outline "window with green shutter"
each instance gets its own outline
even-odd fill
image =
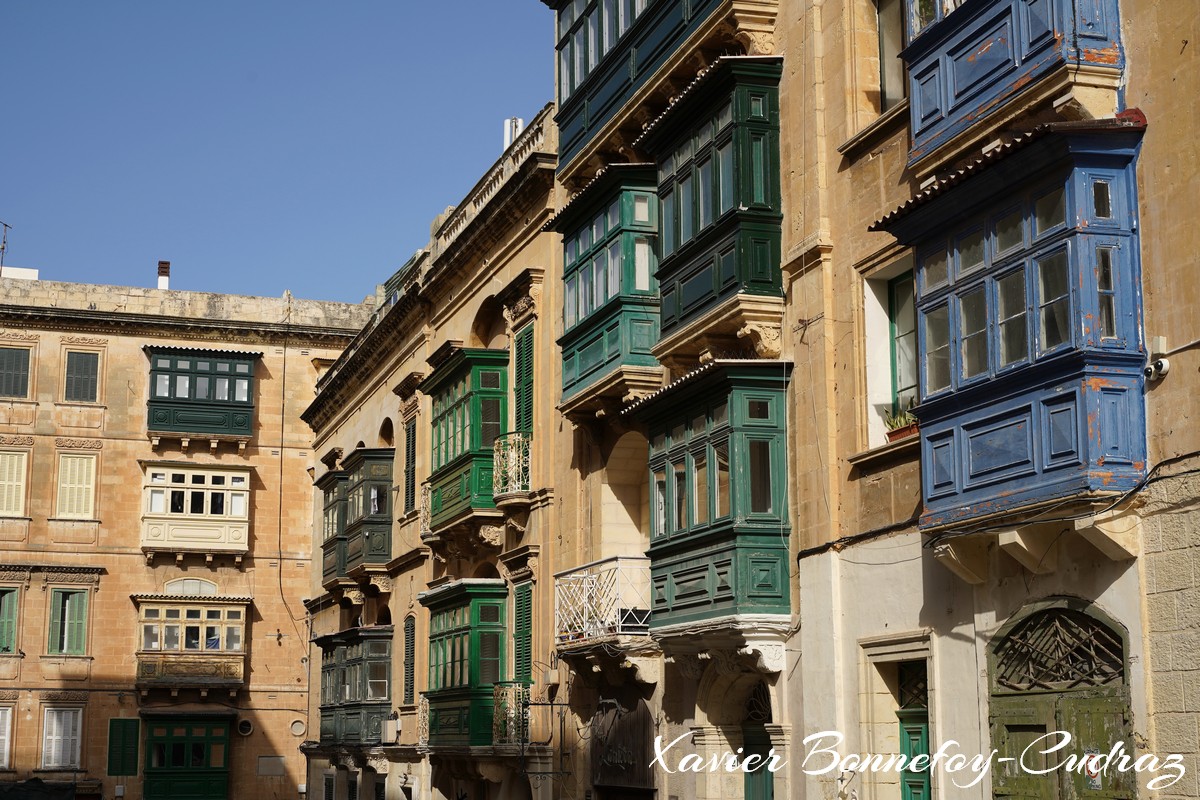
[[[534,353],[533,324],[524,327],[515,337],[514,377],[514,402],[515,406],[514,429],[519,432],[533,432],[533,375]]]
[[[138,772],[138,760],[140,727],[138,719],[110,719],[109,727],[108,776],[136,776]]]
[[[404,622],[404,668],[403,701],[404,705],[411,705],[415,703],[415,649],[416,645],[415,636],[415,617],[409,615]]]
[[[513,679],[517,681],[532,682],[532,626],[533,622],[532,603],[532,583],[523,583],[516,586],[514,592],[515,614],[513,636],[514,648]]]
[[[0,348],[0,397],[19,398],[27,398],[29,391],[29,376],[30,348]]]
[[[13,588],[0,589],[0,653],[15,653],[17,648],[16,636],[17,628],[17,610],[19,595],[17,589]]]
[[[95,403],[98,399],[99,353],[93,352],[67,351],[64,398],[65,402]]]
[[[412,512],[415,507],[416,495],[415,491],[416,483],[416,418],[408,420],[405,424],[405,455],[404,478],[404,513]]]
[[[85,653],[86,637],[87,592],[83,590],[55,589],[52,592],[48,652],[52,654],[63,654],[80,655]]]

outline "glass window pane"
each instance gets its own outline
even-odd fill
[[[773,513],[771,484],[772,480],[770,449],[770,442],[762,440],[750,440],[748,444],[749,448],[750,513]]]
[[[165,625],[163,629],[163,649],[172,651],[179,650],[180,646],[179,629],[179,625]]]
[[[161,645],[160,630],[158,624],[149,624],[143,626],[143,635],[142,650],[161,650]]]
[[[184,513],[185,492],[181,490],[172,490],[170,497],[170,512],[179,514]]]
[[[197,376],[195,388],[195,399],[208,399],[210,379],[206,376]]]
[[[944,284],[948,279],[947,256],[943,249],[926,256],[923,263],[924,285],[927,289]]]
[[[242,631],[240,626],[226,626],[226,650],[238,652],[242,650]]]
[[[633,217],[635,222],[642,223],[649,223],[649,197],[645,195],[634,195],[633,202]]]
[[[1070,340],[1069,313],[1069,294],[1067,261],[1066,252],[1060,252],[1038,262],[1041,309],[1039,329],[1040,335],[1040,349],[1045,352]]]
[[[924,318],[926,361],[925,371],[926,393],[930,394],[946,388],[950,385],[950,363],[948,307],[944,305],[929,311]]]
[[[708,477],[707,462],[705,453],[701,452],[695,455],[693,464],[692,519],[693,525],[701,525],[706,523],[708,519]]]
[[[987,316],[985,294],[981,287],[963,295],[960,300],[960,322],[962,373],[964,378],[969,378],[987,371],[988,367],[987,340],[986,332],[987,326]]]
[[[229,378],[219,377],[214,380],[214,387],[213,400],[228,400],[229,392]]]
[[[1115,305],[1115,297],[1113,291],[1113,247],[1098,247],[1096,251],[1097,257],[1097,282],[1099,294],[1100,330],[1101,338],[1116,338]]]
[[[166,503],[164,490],[159,489],[150,491],[150,513],[165,513],[165,507]]]
[[[687,176],[679,181],[680,225],[680,242],[685,244],[694,234],[694,216],[693,189],[691,176]]]
[[[714,516],[718,518],[727,516],[730,510],[729,499],[730,495],[729,482],[730,473],[729,468],[728,441],[713,446],[716,474],[714,502]]]
[[[160,374],[156,376],[155,385],[155,397],[168,397],[170,392],[170,376],[168,375]]]
[[[621,243],[620,236],[609,245],[608,254],[608,276],[607,297],[612,298],[619,294],[622,274]]]
[[[190,495],[189,513],[194,514],[203,514],[205,507],[205,492],[199,491],[192,491]]]
[[[638,238],[635,242],[635,290],[646,291],[650,290],[650,264],[651,250],[649,241],[644,238]]]
[[[184,375],[177,375],[175,378],[175,388],[174,397],[179,398],[189,398],[190,376]]]
[[[1035,216],[1038,236],[1043,233],[1065,222],[1064,189],[1058,188],[1036,201],[1035,208]]]
[[[1000,367],[1023,360],[1027,354],[1026,295],[1025,272],[1023,268],[1001,278],[997,281],[998,311],[1000,322]]]
[[[668,255],[675,251],[676,241],[676,212],[673,192],[665,192],[661,199],[661,223],[663,256]]]
[[[653,476],[653,495],[654,503],[652,524],[654,535],[662,535],[665,531],[666,497],[666,479],[665,474],[661,469],[656,471]]]
[[[1112,218],[1112,213],[1109,186],[1108,182],[1097,181],[1092,184],[1095,213],[1098,218]]]
[[[982,230],[971,233],[959,240],[959,268],[961,273],[967,273],[984,265],[984,236]]]
[[[681,463],[672,465],[674,498],[672,521],[672,531],[678,531],[686,529],[688,525],[687,514],[687,496],[686,473],[685,466]]]
[[[223,492],[212,492],[210,495],[210,504],[209,513],[213,515],[224,515],[225,511],[225,496]]]
[[[717,150],[717,181],[719,185],[719,213],[723,213],[733,208],[734,202],[734,186],[733,147],[732,142],[727,142]]]
[[[1023,226],[1024,214],[1020,208],[999,219],[996,224],[996,231],[997,253],[1003,253],[1023,244]]]
[[[246,494],[234,493],[230,495],[230,515],[234,517],[244,518],[246,515]]]
[[[699,209],[699,228],[703,229],[712,222],[712,161],[707,159],[699,164],[697,171],[697,183],[696,190]]]
[[[221,646],[220,627],[209,625],[205,627],[205,641],[204,650],[220,650]]]
[[[248,379],[237,379],[235,386],[235,400],[239,402],[248,402],[249,398],[249,383]]]

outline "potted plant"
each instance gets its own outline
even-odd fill
[[[915,434],[918,430],[919,425],[918,420],[911,410],[911,404],[907,407],[898,411],[884,413],[884,420],[887,431],[887,438],[890,443]]]

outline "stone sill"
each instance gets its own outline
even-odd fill
[[[854,467],[860,470],[867,470],[885,465],[891,462],[906,459],[911,459],[914,455],[919,456],[919,446],[920,440],[919,431],[901,439],[849,456],[847,460]]]
[[[836,148],[838,153],[850,159],[858,158],[868,147],[893,134],[902,127],[901,120],[907,125],[909,106],[908,98],[906,97],[895,106],[880,115],[861,130]]]

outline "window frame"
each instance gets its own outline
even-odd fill
[[[908,85],[907,64],[898,56],[908,42],[908,27],[905,23],[907,0],[874,0],[877,33],[879,68],[879,111],[881,115],[902,104],[908,97]],[[889,63],[888,59],[893,59],[899,66],[899,94],[892,94],[893,87],[889,86],[888,75],[889,71],[885,65]],[[895,18],[885,19],[884,8],[885,2],[895,8]],[[893,37],[885,37],[885,22],[887,33],[895,26],[899,41],[897,47]]]
[[[251,505],[251,483],[252,471],[248,469],[218,469],[149,462],[144,465],[142,513],[144,517],[177,521],[195,521],[249,522]],[[203,498],[201,513],[192,511],[194,496],[199,492]],[[183,495],[182,511],[174,511],[174,496],[177,492]],[[220,495],[223,512],[219,514],[212,512],[214,498]],[[162,493],[162,510],[155,510],[155,493]],[[243,514],[233,513],[240,496]],[[201,482],[194,481],[195,476],[206,478]],[[163,481],[153,479],[159,474],[163,475]],[[175,476],[182,476],[184,481],[174,481]],[[217,483],[212,479],[220,477],[224,483]],[[241,488],[237,488],[234,481],[239,479]]]
[[[20,586],[0,586],[0,655],[17,655],[20,651],[19,642],[22,592]]]
[[[249,410],[254,408],[256,383],[255,378],[257,355],[220,355],[198,351],[153,351],[149,353],[150,364],[148,397],[151,402],[181,402],[203,404],[217,404]],[[225,397],[217,397],[217,387],[220,380],[227,380]],[[201,377],[206,380],[204,397],[197,397]],[[245,399],[238,399],[240,381],[245,381]],[[179,392],[180,378],[187,378],[186,387],[183,393]],[[160,392],[160,378],[166,378],[166,394]],[[223,364],[229,369],[220,369]]]
[[[618,48],[649,4],[644,0],[570,0],[555,15],[556,59],[558,79],[558,99],[560,104],[566,103],[573,93],[583,86],[608,55]],[[580,43],[576,39],[581,39],[584,46],[583,52],[577,52]]]
[[[13,726],[15,705],[2,704],[0,708],[0,770],[6,770],[11,769],[12,759]]]
[[[745,199],[738,179],[744,166],[745,154],[739,151],[746,122],[739,122],[734,111],[735,91],[723,98],[682,136],[674,138],[675,146],[659,159],[658,186],[661,225],[659,231],[663,245],[660,257],[664,260],[705,236],[738,210],[739,202]],[[705,165],[709,168],[707,189],[702,193],[697,190],[702,182],[702,169]],[[728,185],[734,189],[725,203],[725,190]],[[708,206],[707,218],[702,212],[701,206]],[[725,175],[727,163],[731,174]]]
[[[24,345],[16,342],[0,341],[0,398],[10,400],[28,400],[33,396],[35,371],[35,361],[34,346]],[[23,368],[15,362],[10,364],[8,359],[16,357],[8,354],[25,353]],[[17,388],[23,380],[24,393],[17,393]]]
[[[50,597],[46,645],[46,654],[54,656],[82,656],[88,653],[91,593],[88,589],[72,587],[52,587],[50,591]],[[77,613],[83,618],[74,621],[70,617],[73,609],[81,604],[83,609]],[[72,642],[72,629],[73,625],[78,637],[78,641]],[[72,604],[69,599],[73,597],[80,597],[80,604]]]
[[[138,604],[138,616],[137,653],[142,654],[178,654],[190,657],[198,655],[244,655],[246,651],[246,629],[249,613],[249,604],[222,602],[219,596],[209,595],[181,596],[176,600],[146,600]],[[198,627],[196,647],[188,647],[188,627]],[[217,628],[217,647],[209,647],[210,638],[205,628]],[[157,646],[147,647],[148,628],[155,628]],[[168,647],[167,630],[170,626],[176,628],[174,639],[176,647]],[[236,631],[236,646],[229,647],[230,631]],[[172,616],[168,616],[168,611],[177,612]],[[193,610],[197,615],[188,616]],[[209,614],[216,613],[216,618]]]
[[[97,506],[96,489],[100,458],[98,453],[87,453],[75,451],[59,451],[56,460],[56,490],[55,519],[92,521],[98,517]],[[63,482],[70,476],[64,464],[69,460],[77,460],[81,462],[90,462],[89,483],[69,484]],[[74,490],[80,490],[84,488],[88,489],[86,507],[77,509],[70,507],[70,498],[64,493]]]
[[[99,348],[89,348],[70,346],[63,349],[63,365],[62,402],[70,404],[91,405],[101,405],[103,394],[103,383],[104,351]],[[77,383],[80,379],[89,380],[87,375],[73,375],[71,369],[72,356],[94,356],[96,361],[94,375],[90,376],[91,384],[91,398],[72,396],[71,390],[73,377]]]
[[[43,706],[41,744],[42,756],[40,760],[41,769],[62,771],[79,770],[83,766],[81,761],[83,730],[83,706]],[[60,762],[53,762],[49,761],[52,751],[50,744],[50,719],[52,715],[73,716],[75,720],[72,750],[68,761]],[[54,734],[60,741],[64,738],[61,734]]]
[[[0,483],[0,518],[15,519],[27,518],[29,503],[28,493],[30,488],[29,473],[29,468],[31,460],[31,453],[30,449],[14,448],[5,448],[0,451],[0,459],[12,456],[19,464],[18,468],[14,470],[14,474],[19,473],[19,478],[13,481],[5,480]],[[15,499],[15,504],[9,505],[1,499],[6,496]]]

